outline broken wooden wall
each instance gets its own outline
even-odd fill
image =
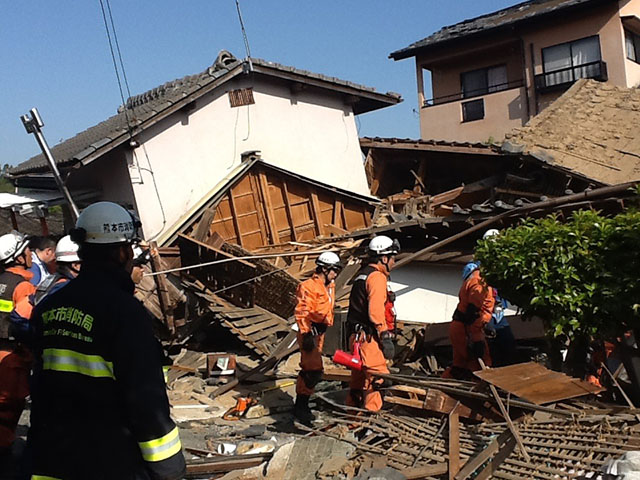
[[[250,250],[263,246],[295,241],[308,241],[320,236],[328,236],[371,226],[372,204],[356,198],[283,173],[261,165],[256,165],[235,183],[216,205],[205,211],[187,234],[207,244],[210,236],[216,233],[225,241]]]

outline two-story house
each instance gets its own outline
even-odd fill
[[[240,61],[224,50],[213,65],[200,73],[178,79],[128,99],[115,115],[52,148],[52,152],[72,194],[92,193],[91,200],[109,200],[118,202],[136,211],[141,219],[145,240],[160,239],[183,222],[184,216],[237,173],[245,153],[259,151],[264,162],[324,184],[361,195],[369,194],[358,138],[355,116],[401,102],[399,94],[378,92],[372,88],[327,76],[254,58]],[[19,188],[56,187],[45,174],[50,170],[41,154],[9,170]]]
[[[640,0],[530,0],[505,9],[447,27],[390,55],[395,60],[415,57],[421,129],[421,138],[480,142],[501,140],[508,131],[521,126],[556,99],[579,78],[591,78],[627,87],[637,87],[640,83]],[[424,93],[429,77],[431,81],[432,94]]]

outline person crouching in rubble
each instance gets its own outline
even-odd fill
[[[376,236],[368,244],[368,261],[355,278],[349,300],[349,307],[347,321],[350,331],[350,342],[352,349],[355,342],[361,342],[360,351],[362,366],[362,371],[351,370],[350,388],[347,399],[347,405],[366,409],[370,411],[379,411],[382,407],[382,397],[378,389],[383,383],[381,379],[375,379],[371,373],[389,373],[385,359],[393,359],[395,352],[392,333],[388,330],[385,315],[385,304],[388,298],[388,278],[395,261],[395,257],[400,251],[399,242],[386,236]]]
[[[298,328],[297,339],[301,352],[300,371],[298,375],[296,386],[296,399],[294,413],[296,420],[309,427],[315,418],[309,407],[309,400],[317,383],[321,380],[323,371],[322,352],[326,330],[333,325],[335,301],[335,290],[334,281],[342,267],[339,256],[332,252],[324,252],[316,259],[316,269],[312,277],[299,285],[296,293],[297,301],[295,316]]]
[[[459,291],[459,302],[453,316],[449,333],[453,351],[453,365],[447,368],[443,374],[443,378],[470,379],[474,378],[471,372],[482,369],[478,359],[482,359],[487,366],[491,366],[491,359],[485,335],[485,328],[490,321],[494,310],[495,299],[492,288],[487,285],[481,276],[478,263],[470,262],[463,268],[463,283]]]

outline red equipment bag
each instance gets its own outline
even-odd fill
[[[362,368],[362,363],[360,353],[360,348],[361,342],[355,341],[353,345],[353,353],[346,352],[342,350],[336,350],[332,359],[334,363],[344,366],[350,369],[360,371]]]

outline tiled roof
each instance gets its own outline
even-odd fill
[[[404,48],[391,53],[388,57],[398,60],[414,56],[418,51],[454,40],[479,34],[503,27],[510,27],[548,15],[571,8],[591,4],[611,2],[616,0],[529,0],[504,9],[461,22],[453,25],[444,27],[435,33]]]
[[[248,68],[250,62],[238,60],[226,51],[222,51],[214,64],[201,73],[184,77],[164,84],[139,95],[130,97],[126,103],[126,107],[120,106],[117,114],[61,143],[51,148],[58,167],[67,167],[81,161],[90,161],[94,155],[101,155],[128,140],[128,121],[135,134],[164,117],[183,105],[200,97],[222,82],[230,79]],[[252,59],[251,63],[256,73],[278,76],[288,75],[300,82],[314,82],[318,85],[328,89],[339,89],[365,99],[369,103],[364,107],[365,111],[402,102],[401,95],[392,92],[380,93],[373,88],[347,81],[259,59]],[[48,168],[44,157],[41,153],[9,170],[10,175],[18,175],[42,171]]]
[[[458,152],[462,149],[467,149],[471,152],[483,151],[489,154],[501,152],[498,146],[479,142],[465,142],[438,140],[431,140],[402,138],[361,137],[360,140],[361,147],[365,148],[369,147],[380,148],[401,149],[432,150],[444,151],[449,150]]]
[[[515,130],[507,136],[502,146],[504,151],[528,155],[550,165],[607,185],[611,185],[640,180],[640,136],[637,129],[640,124],[640,89],[619,87],[606,83],[581,79],[551,105],[531,120],[529,124]]]

